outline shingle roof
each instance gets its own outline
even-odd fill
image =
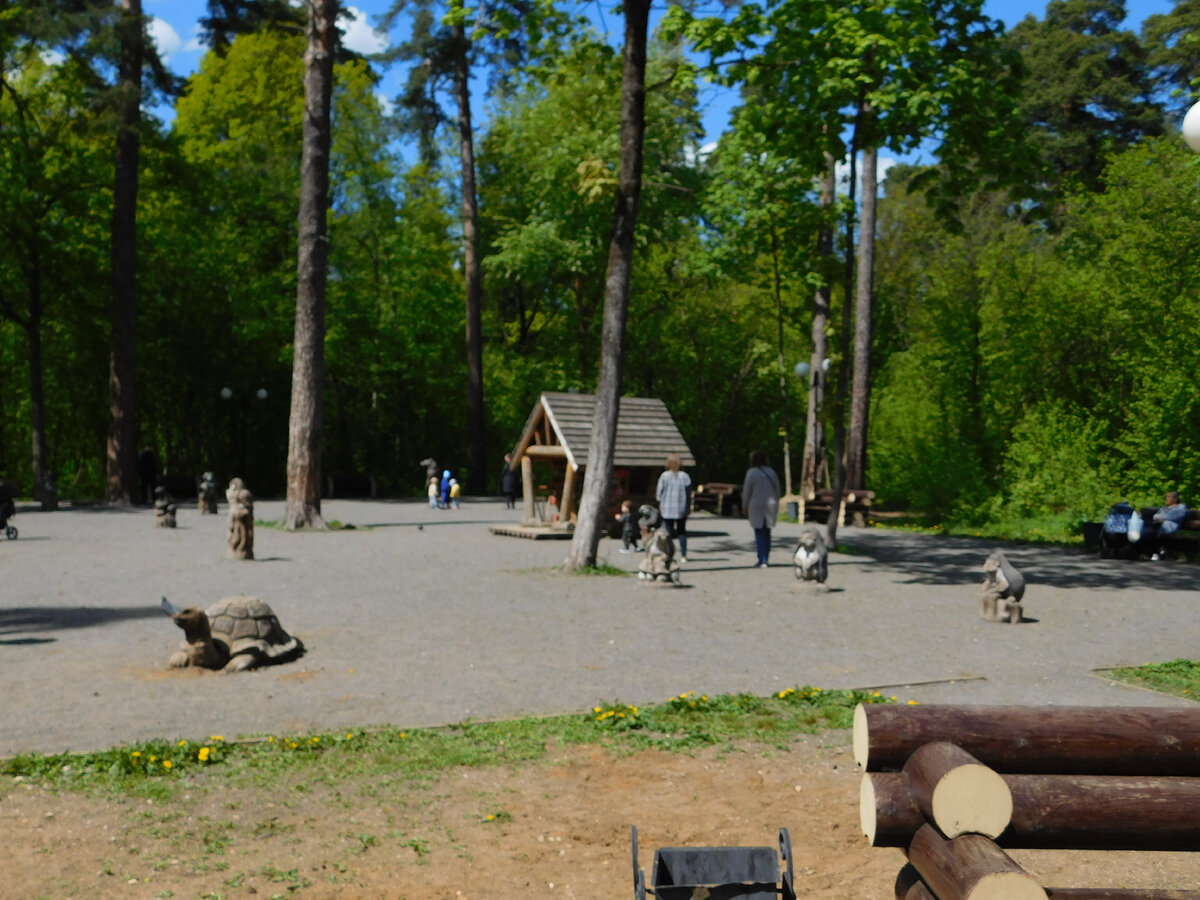
[[[678,452],[685,467],[695,466],[695,460],[664,402],[656,398],[623,397],[620,401],[614,457],[614,467],[644,466],[662,467],[668,453]],[[547,417],[558,441],[565,449],[568,459],[576,468],[586,466],[591,436],[596,397],[591,394],[544,392],[528,420],[517,449],[525,448],[543,415]]]

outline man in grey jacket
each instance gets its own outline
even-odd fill
[[[771,530],[777,520],[781,488],[778,474],[767,464],[768,460],[765,450],[757,449],[750,456],[750,467],[746,473],[742,490],[742,503],[754,532],[758,559],[755,568],[768,568]]]

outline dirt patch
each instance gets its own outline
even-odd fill
[[[513,767],[457,769],[422,782],[383,779],[306,782],[300,772],[282,795],[267,795],[261,786],[224,790],[201,778],[168,807],[150,800],[58,794],[12,779],[0,786],[0,871],[5,872],[4,896],[27,898],[387,898],[391,900],[463,900],[510,897],[631,898],[630,824],[639,828],[640,864],[649,879],[654,849],[665,845],[774,845],[781,825],[791,832],[798,894],[812,899],[890,898],[893,880],[903,861],[899,851],[868,849],[857,824],[859,774],[850,757],[847,734],[837,732],[807,739],[787,749],[753,746],[731,751],[708,750],[689,756],[651,751],[616,757],[597,747],[563,747],[539,763]],[[1042,853],[1013,854],[1037,876],[1056,886],[1199,887],[1194,858],[1186,854]]]

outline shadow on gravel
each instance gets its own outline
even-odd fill
[[[993,549],[1000,548],[1025,577],[1029,585],[1039,584],[1060,588],[1129,589],[1181,591],[1197,589],[1200,585],[1200,567],[1180,562],[1106,560],[1073,548],[1009,544],[984,539],[944,538],[923,535],[889,534],[873,535],[860,533],[845,538],[845,543],[855,551],[855,559],[863,561],[869,558],[892,567],[907,576],[904,583],[938,585],[974,585],[982,582],[982,564]]]
[[[34,607],[0,608],[0,636],[15,634],[97,626],[137,619],[151,618],[166,619],[161,609],[156,606],[149,606],[142,608],[78,607]],[[32,642],[14,639],[2,643]]]

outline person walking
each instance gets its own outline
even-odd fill
[[[504,464],[500,479],[501,493],[506,497],[506,509],[514,509],[516,505],[516,499],[521,490],[521,481],[520,474],[513,468],[511,454],[506,453],[504,457]]]
[[[781,488],[778,475],[768,464],[768,458],[765,450],[757,449],[751,455],[749,468],[746,473],[742,489],[742,503],[755,535],[757,558],[756,568],[767,568],[770,548],[771,530],[777,520]]]
[[[679,550],[679,563],[686,563],[687,542],[686,523],[689,511],[692,485],[690,476],[681,469],[681,459],[678,453],[669,453],[666,459],[665,468],[657,482],[656,497],[661,515],[667,527],[669,536],[676,542]]]

